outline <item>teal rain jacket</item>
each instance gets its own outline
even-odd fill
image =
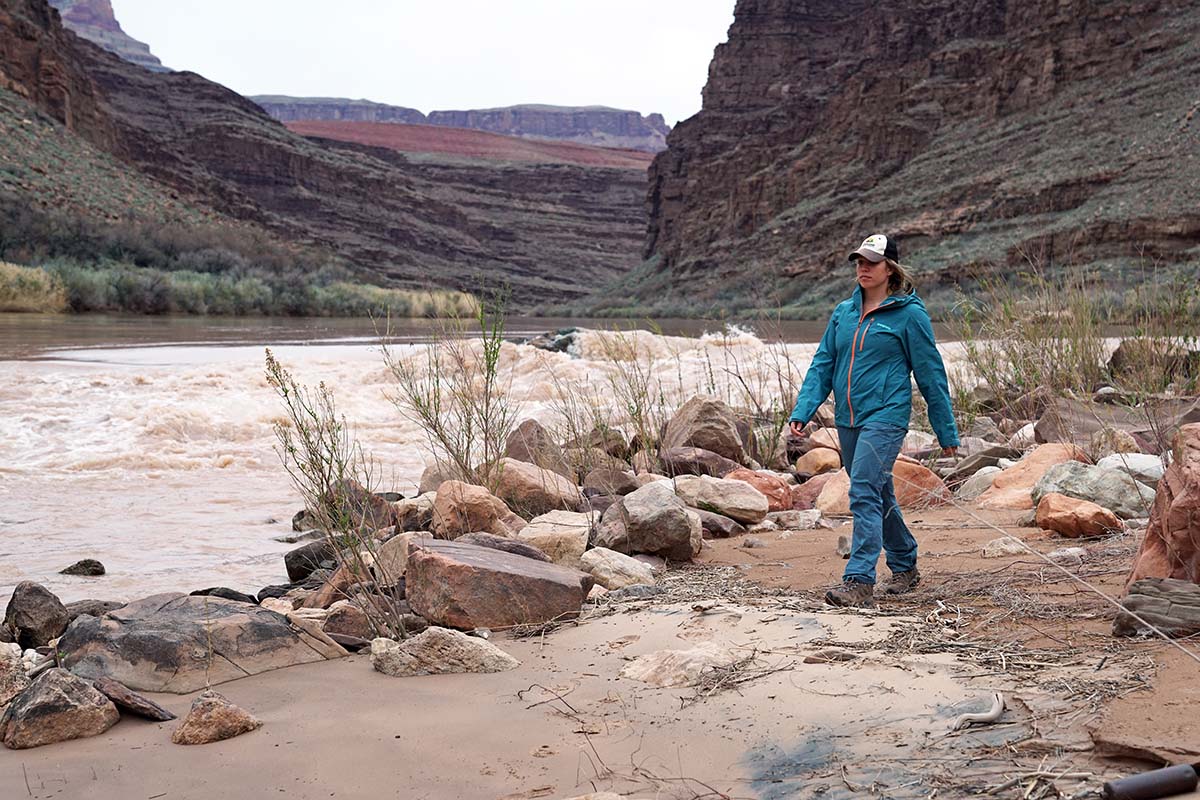
[[[861,287],[835,308],[802,385],[790,420],[807,423],[832,390],[835,398],[835,423],[841,427],[864,427],[874,423],[884,423],[908,429],[911,415],[912,395],[910,374],[914,376],[928,407],[929,420],[942,447],[959,446],[959,437],[952,412],[945,368],[935,343],[932,325],[923,303],[916,294],[888,296],[877,308],[863,316]]]

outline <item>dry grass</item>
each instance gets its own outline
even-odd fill
[[[68,296],[63,281],[40,268],[26,267],[0,261],[0,312],[53,313],[62,313],[68,310]]]

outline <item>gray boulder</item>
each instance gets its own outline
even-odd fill
[[[1123,520],[1147,516],[1156,496],[1154,490],[1136,481],[1125,472],[1086,464],[1076,461],[1069,461],[1052,466],[1034,486],[1031,493],[1035,508],[1045,494],[1056,492],[1079,499],[1088,500],[1110,510]]]
[[[30,581],[23,581],[16,586],[5,613],[4,622],[16,635],[16,641],[24,648],[34,648],[44,646],[51,640],[62,634],[69,622],[69,613],[57,596],[41,585]]]
[[[63,669],[54,668],[43,673],[11,702],[0,721],[0,742],[12,749],[26,749],[68,740],[98,735],[106,731],[119,720],[119,712],[113,703],[89,683]]]
[[[1162,457],[1143,453],[1115,453],[1097,461],[1097,467],[1117,470],[1128,474],[1136,480],[1148,486],[1155,487],[1165,474],[1166,466]]]
[[[401,642],[384,638],[375,638],[371,644],[371,659],[373,667],[381,673],[397,677],[440,674],[475,673],[492,673],[514,669],[520,665],[519,661],[483,639],[441,627],[430,627],[422,633]]]
[[[212,597],[159,594],[124,606],[101,617],[81,616],[73,622],[59,642],[60,664],[78,675],[88,678],[111,677],[133,690],[187,693],[218,683],[278,668],[345,656],[345,651],[318,630],[299,627],[282,615],[258,606]]]
[[[695,447],[710,451],[739,464],[745,463],[746,458],[744,433],[749,434],[748,425],[739,421],[733,409],[721,400],[712,397],[698,396],[687,401],[667,424],[661,442],[661,448],[666,451],[674,448]]]
[[[655,481],[626,496],[606,512],[596,533],[595,544],[624,554],[643,553],[658,555],[677,562],[690,560],[701,551],[702,543],[702,524],[699,516],[685,505],[675,493],[672,483],[668,481]]]

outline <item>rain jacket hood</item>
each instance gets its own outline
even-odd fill
[[[875,310],[862,314],[862,290],[858,286],[851,297],[839,304],[834,310],[803,383],[790,419],[806,424],[832,391],[835,399],[835,423],[841,427],[865,427],[877,423],[909,428],[912,404],[912,376],[926,400],[930,422],[942,447],[958,446],[959,438],[951,407],[946,370],[935,343],[931,322],[922,300],[914,293],[888,296]]]

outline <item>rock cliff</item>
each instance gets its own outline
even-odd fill
[[[574,298],[627,270],[636,260],[644,225],[645,170],[641,164],[634,168],[582,167],[572,164],[465,164],[424,158],[419,162],[388,149],[305,138],[286,129],[250,101],[193,73],[153,73],[136,67],[64,30],[44,0],[0,0],[0,85],[24,97],[70,132],[170,189],[191,204],[257,225],[288,241],[332,249],[367,277],[391,285],[478,289],[481,283],[510,285],[516,306]]]
[[[691,298],[729,306],[804,304],[849,292],[844,255],[868,233],[881,230],[900,237],[903,259],[925,272],[923,287],[948,287],[971,269],[1013,270],[1024,264],[1089,266],[1119,278],[1130,270],[1196,263],[1200,235],[1200,4],[1195,0],[881,0],[738,0],[728,42],[716,48],[700,113],[675,127],[651,169],[647,258],[630,293],[645,300],[684,285]]]
[[[634,149],[654,153],[663,150],[670,129],[660,113],[643,116],[637,112],[600,106],[570,107],[543,105],[524,105],[482,110],[434,111],[427,116],[418,110],[368,101],[331,98],[305,98],[278,96],[254,96],[250,98],[276,119],[284,122],[315,121],[392,122],[462,128],[525,138],[561,141],[604,147]]]
[[[149,46],[127,35],[116,19],[110,0],[50,0],[51,4],[59,11],[64,25],[70,30],[130,62],[154,71],[167,71],[158,58],[152,54]]]

